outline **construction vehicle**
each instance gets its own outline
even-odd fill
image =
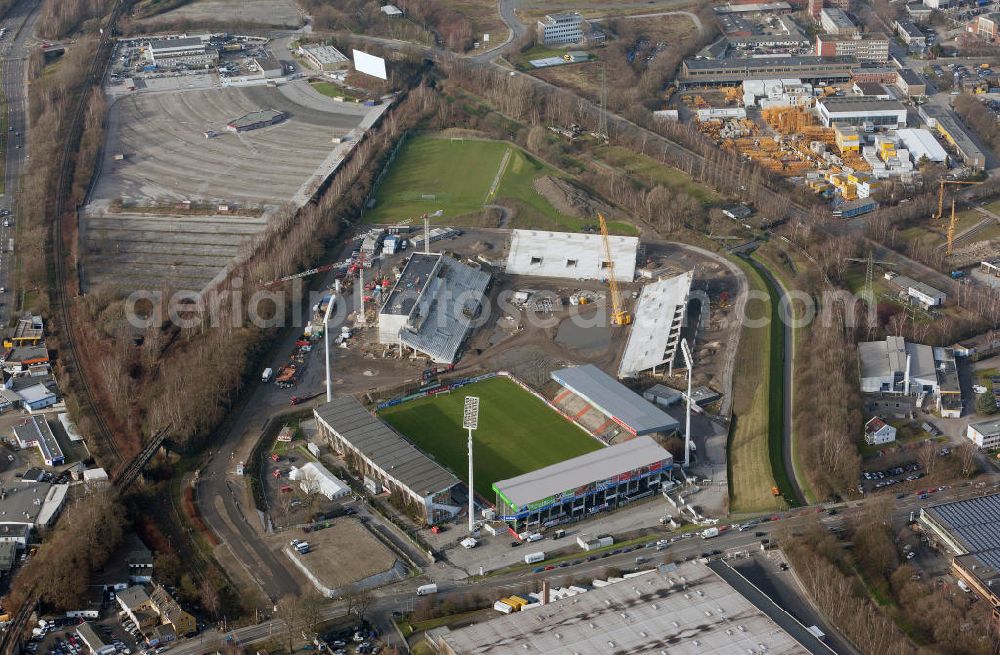
[[[290,398],[290,405],[294,406],[301,404],[318,397],[322,395],[325,392],[318,392],[303,396],[292,395]]]
[[[279,370],[275,383],[280,388],[288,388],[295,385],[295,377],[297,370],[295,366],[291,364],[284,366]]]
[[[609,285],[612,304],[612,315],[611,313],[612,324],[618,326],[623,326],[631,324],[632,320],[631,314],[627,310],[624,305],[615,275],[614,263],[606,220],[603,214],[599,213],[598,217],[607,263]]]
[[[937,212],[934,217],[936,220],[940,220],[943,216],[943,196],[945,185],[974,185],[980,183],[977,181],[966,181],[941,179],[939,182],[939,190],[938,207]]]

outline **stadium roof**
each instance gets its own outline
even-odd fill
[[[786,655],[831,652],[790,617],[778,624],[753,604],[746,596],[703,563],[691,561],[675,566],[668,566],[563,599],[504,615],[456,630],[440,630],[437,637],[448,646],[448,652],[478,655],[524,652],[551,655],[573,655],[577,653],[669,653],[673,655],[725,655],[765,652]],[[803,643],[816,644],[809,649]]]
[[[493,489],[514,506],[523,507],[548,497],[598,481],[605,480],[636,469],[666,460],[672,465],[672,456],[650,436],[641,436],[616,445],[604,448],[506,480],[494,482]]]
[[[604,279],[608,277],[603,240],[601,235],[516,229],[512,232],[506,270],[507,274],[576,279]],[[609,241],[615,268],[615,276],[618,281],[631,282],[634,278],[639,239],[635,237],[619,236],[610,236]]]
[[[700,69],[717,70],[728,69],[736,71],[746,69],[798,66],[823,65],[830,65],[841,64],[847,67],[857,64],[858,60],[853,56],[846,55],[829,57],[811,55],[786,57],[734,58],[723,60],[684,59],[684,65],[691,70]]]
[[[619,368],[618,377],[632,377],[643,371],[667,364],[673,359],[679,344],[679,331],[674,331],[676,313],[685,311],[694,273],[690,271],[672,278],[661,279],[643,287],[637,304],[634,323]]]
[[[381,420],[369,413],[358,400],[350,396],[345,396],[319,406],[314,411],[316,418],[354,447],[388,478],[392,478],[418,495],[425,497],[446,490],[459,482],[455,476],[418,449]]]
[[[399,333],[399,338],[402,343],[429,356],[434,362],[453,363],[475,317],[479,314],[483,297],[491,279],[490,275],[441,254],[414,253],[411,257],[386,300],[381,313],[408,316]]]
[[[623,385],[594,365],[589,364],[552,371],[551,377],[560,384],[585,400],[634,434],[640,435],[659,432],[666,432],[676,429],[679,425],[677,421],[657,407]]]
[[[967,499],[922,508],[922,515],[930,518],[948,534],[965,552],[956,554],[965,554],[1000,549],[1000,493]]]

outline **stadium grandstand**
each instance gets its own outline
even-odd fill
[[[472,322],[479,313],[483,299],[491,281],[490,275],[439,253],[413,253],[388,296],[379,313],[378,341],[387,344],[400,344],[401,350],[408,348],[426,355],[436,363],[453,364],[459,357],[460,349],[472,326]]]
[[[618,445],[611,446],[506,480],[494,482],[492,487],[496,495],[497,514],[518,533],[529,527],[545,527],[581,519],[601,511],[612,510],[621,505],[658,492],[663,482],[672,478],[673,457],[650,436],[642,436]]]
[[[320,436],[328,442],[331,448],[354,462],[353,467],[356,473],[378,480],[387,490],[400,492],[412,507],[418,508],[428,524],[434,524],[458,514],[461,508],[452,502],[451,489],[460,482],[455,476],[419,450],[384,422],[374,416],[353,396],[343,396],[314,409]]]
[[[672,367],[679,345],[689,295],[693,278],[693,272],[687,272],[675,277],[658,280],[643,287],[637,304],[634,321],[619,369],[618,377],[635,377],[641,372],[663,366]]]
[[[619,442],[639,435],[668,434],[680,429],[678,421],[592,364],[552,371],[551,378],[561,386],[561,390],[554,396],[553,402],[562,412],[593,434],[610,443]]]
[[[602,237],[597,235],[516,229],[512,231],[505,272],[512,275],[524,275],[581,280],[606,279],[609,267]],[[616,279],[621,282],[632,282],[634,278],[639,241],[638,237],[610,236],[609,241]]]

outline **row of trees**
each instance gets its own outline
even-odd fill
[[[10,602],[14,609],[35,593],[49,610],[70,610],[85,606],[91,572],[102,568],[122,540],[126,521],[122,506],[115,491],[110,486],[91,491],[65,508],[55,529],[47,535],[37,554],[28,561],[16,576],[11,587]]]
[[[974,96],[967,94],[962,94],[954,98],[954,109],[964,121],[984,142],[995,153],[1000,153],[1000,120],[981,102]]]
[[[38,34],[44,38],[53,39],[61,39],[80,30],[89,31],[87,23],[105,14],[113,4],[113,0],[44,0],[40,12],[37,23]]]

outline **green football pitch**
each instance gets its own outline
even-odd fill
[[[445,218],[457,216],[478,210],[485,204],[492,185],[500,172],[500,167],[510,146],[504,142],[492,141],[448,139],[416,136],[409,139],[391,165],[388,173],[379,186],[374,208],[365,214],[365,221],[373,222],[419,218],[423,214],[442,210]]]
[[[466,386],[447,394],[440,394],[408,402],[382,410],[378,415],[411,440],[417,447],[431,455],[462,479],[467,479],[467,431],[462,428],[464,398],[471,395],[481,397],[478,429],[474,433],[474,467],[476,492],[485,499],[493,499],[492,483],[517,476],[577,456],[600,449],[602,444],[509,380],[502,378],[495,378]]]

